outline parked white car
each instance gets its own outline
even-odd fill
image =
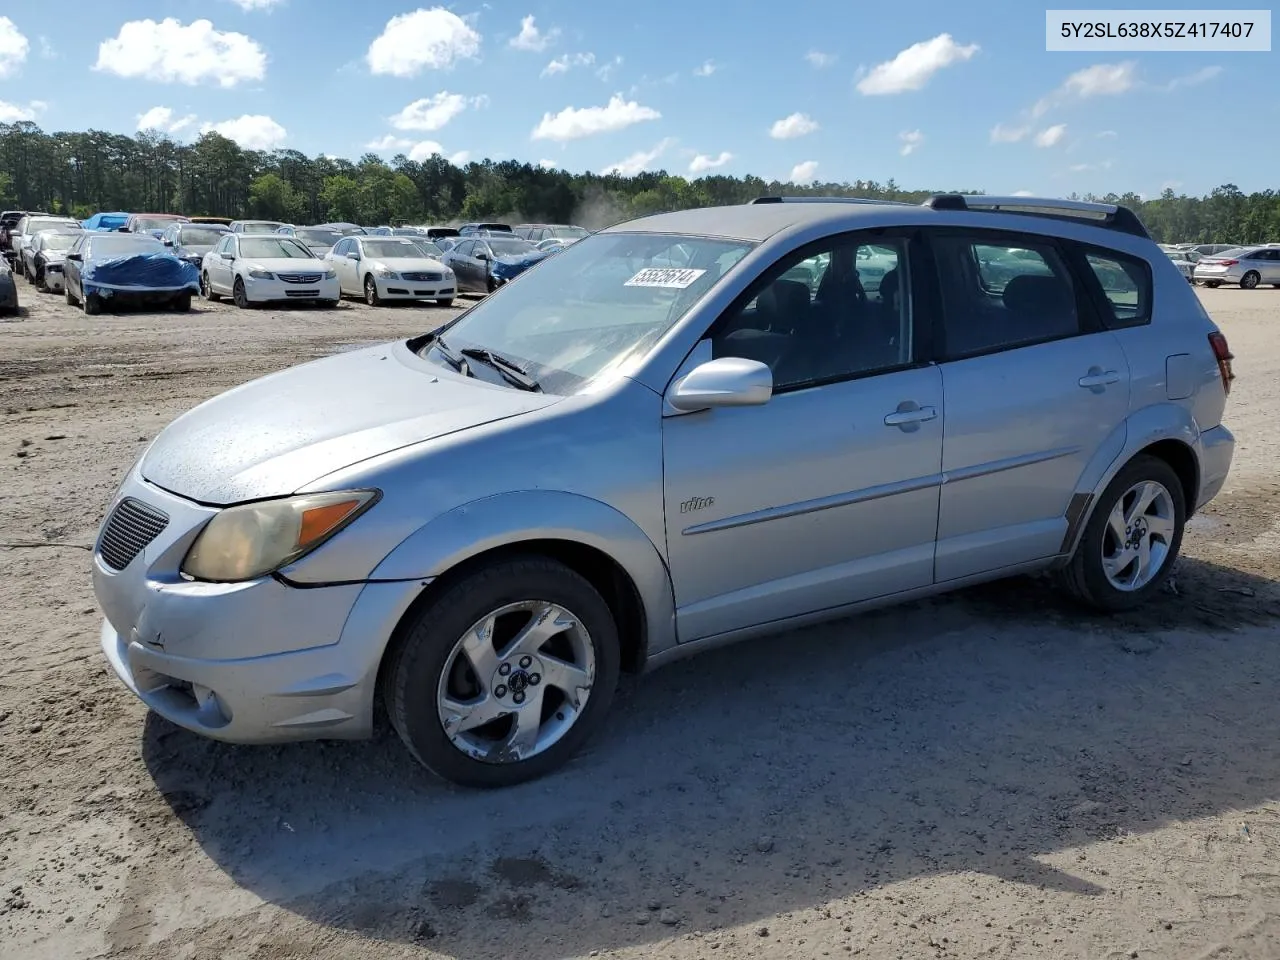
[[[338,241],[325,257],[325,263],[338,274],[340,293],[362,296],[368,305],[375,306],[386,300],[406,300],[431,299],[441,306],[451,306],[457,290],[456,279],[452,269],[441,262],[424,256],[415,240],[405,237],[365,236],[351,236]]]
[[[12,234],[12,249],[14,253],[14,270],[24,277],[31,277],[28,269],[32,262],[32,255],[30,248],[35,235],[43,230],[76,231],[81,230],[79,221],[72,218],[46,214],[23,217],[16,226]]]
[[[203,259],[201,273],[201,293],[207,300],[214,301],[229,295],[238,307],[246,308],[254,304],[275,301],[310,300],[336,306],[340,298],[337,275],[330,265],[316,257],[307,246],[296,239],[278,235],[247,235],[228,233]]]

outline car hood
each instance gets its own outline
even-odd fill
[[[47,265],[59,264],[64,263],[67,251],[45,250],[41,252]]]
[[[395,449],[546,407],[561,398],[459,377],[414,355],[402,341],[351,351],[294,367],[251,382],[211,399],[178,418],[160,433],[141,461],[141,474],[149,481],[182,497],[218,505],[289,494],[336,470]]]
[[[245,268],[249,270],[259,270],[274,273],[310,273],[317,272],[321,273],[330,268],[318,259],[290,258],[244,258],[243,263]]]
[[[374,264],[395,272],[424,272],[428,271],[443,272],[449,268],[436,260],[423,257],[408,257],[404,258],[378,258]]]
[[[179,255],[184,257],[197,256],[203,256],[212,251],[215,245],[191,244],[186,244],[177,248]]]
[[[537,251],[539,252],[522,255],[506,255],[496,257],[494,262],[497,264],[514,267],[527,267],[546,258],[549,254],[545,251]]]

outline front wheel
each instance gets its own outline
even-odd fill
[[[192,304],[192,295],[188,293],[175,298],[172,302],[173,309],[178,312],[189,312]]]
[[[247,309],[251,307],[251,303],[248,298],[243,279],[237,278],[233,285],[233,301],[238,309]]]
[[[372,306],[379,306],[382,302],[377,289],[376,283],[372,275],[368,275],[365,279],[364,284],[364,298],[367,305]]]
[[[1136,457],[1118,472],[1099,499],[1069,565],[1058,574],[1061,585],[1078,601],[1105,612],[1116,612],[1138,606],[1160,587],[1171,571],[1179,551],[1185,523],[1185,493],[1177,473],[1163,460],[1144,455]]]
[[[69,281],[64,280],[64,296],[66,304],[73,307],[78,305],[78,301],[71,291]]]
[[[208,273],[203,271],[200,280],[201,294],[203,298],[210,302],[217,302],[221,300],[221,296],[213,290]]]
[[[84,293],[82,303],[83,311],[85,315],[99,315],[102,311],[102,306],[100,298],[95,294]]]
[[[415,757],[438,776],[464,786],[505,787],[539,777],[564,764],[601,724],[610,706],[618,679],[620,655],[617,627],[608,605],[585,577],[549,558],[530,556],[494,562],[444,590],[414,616],[387,662],[383,678],[383,699],[393,726]]]
[[[1252,270],[1245,273],[1240,280],[1240,288],[1250,290],[1254,289],[1258,286],[1260,279],[1260,275],[1255,271]]]
[[[435,301],[437,305],[443,308],[452,308],[454,301],[453,297],[439,298]]]
[[[37,290],[41,292],[48,292],[48,286],[43,268],[37,265],[35,272],[34,281]]]

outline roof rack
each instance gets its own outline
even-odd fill
[[[1006,197],[979,195],[938,194],[923,202],[922,206],[936,210],[971,210],[983,212],[1001,212],[1064,219],[1081,219],[1094,222],[1104,227],[1150,240],[1150,234],[1135,213],[1127,207],[1114,204],[1020,196]]]
[[[903,205],[903,201],[897,201],[869,198],[821,196],[761,196],[752,200],[749,204],[792,203],[838,203],[861,204],[892,204]]]

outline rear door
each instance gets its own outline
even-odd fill
[[[939,583],[1009,568],[1059,554],[1063,548],[1076,484],[1094,454],[1128,415],[1130,372],[1124,352],[1116,336],[1103,326],[1076,252],[1046,237],[976,230],[937,229],[930,232],[942,303],[942,324],[936,335],[946,411],[935,576]]]

